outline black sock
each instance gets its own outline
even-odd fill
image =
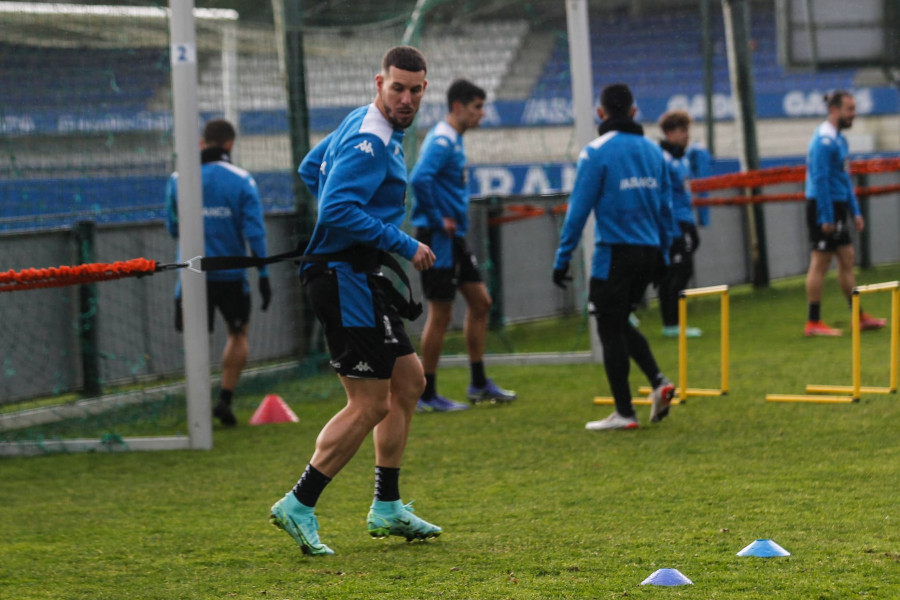
[[[315,506],[322,492],[331,479],[316,469],[309,463],[306,469],[292,491],[297,500],[306,506],[311,507]]]
[[[816,302],[810,302],[808,306],[808,320],[815,322],[820,321],[820,303]]]
[[[437,395],[436,390],[436,373],[425,373],[426,385],[424,390],[422,394],[422,398],[429,399],[434,397]]]
[[[375,501],[381,501],[388,502],[400,500],[399,485],[399,468],[395,468],[375,466]]]
[[[477,388],[484,388],[487,384],[483,361],[470,363],[471,385]]]
[[[230,407],[232,401],[233,391],[231,390],[221,389],[219,393],[219,402],[220,402]]]
[[[661,386],[667,380],[665,376],[662,372],[658,372],[655,376],[651,378],[651,388],[655,389]]]

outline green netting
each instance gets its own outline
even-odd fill
[[[120,7],[2,2],[0,12],[0,271],[146,258],[172,263],[176,246],[163,227],[165,182],[175,165],[167,4],[132,2]],[[303,2],[300,15],[286,15],[289,27],[278,28],[271,12],[252,5],[250,20],[230,11],[197,12],[198,128],[207,118],[223,116],[235,122],[239,133],[232,159],[255,176],[265,208],[270,253],[289,251],[310,231],[315,208],[297,186],[298,141],[315,144],[352,108],[372,101],[382,53],[412,33],[429,60],[429,86],[414,138],[420,141],[432,124],[446,113],[444,94],[452,79],[465,76],[488,90],[489,100],[526,106],[543,66],[565,28],[561,12],[551,21],[526,1],[514,10],[483,11],[482,2],[425,2],[417,28],[408,30],[415,1]],[[106,448],[122,437],[184,435],[184,390],[167,387],[184,378],[183,340],[174,329],[174,287],[180,272],[172,271],[151,276],[60,288],[0,294],[0,319],[6,325],[0,340],[0,415],[5,417],[0,443],[83,438],[106,440]],[[250,324],[250,368],[239,385],[235,401],[238,410],[255,407],[272,375],[310,379],[310,397],[340,389],[334,375],[318,378],[325,348],[314,319],[306,311],[294,264],[282,263],[270,267],[274,299],[268,312],[260,312],[255,271],[250,274],[254,306]],[[571,161],[577,151],[569,122],[546,119],[538,126],[507,128],[490,112],[483,128],[467,135],[467,152],[487,190],[504,191],[492,180],[491,165]],[[476,209],[473,244],[486,266],[493,293],[500,299],[504,282],[518,280],[534,264],[505,261],[501,280],[497,239],[492,251],[486,206]],[[512,313],[494,318],[495,331],[508,320],[525,320],[571,311],[577,297],[560,298],[552,292],[537,306],[506,303]],[[54,418],[26,427],[11,427],[12,415],[41,409]],[[214,378],[226,336],[220,320],[209,342]],[[297,80],[304,82],[308,124],[297,117]],[[551,217],[539,227],[551,246],[560,222]],[[510,241],[528,233],[517,224],[505,238]],[[532,195],[548,191],[538,185],[529,188]],[[97,412],[79,413],[88,401]],[[516,292],[508,298],[537,298]],[[290,42],[302,38],[302,52]],[[409,327],[415,335],[423,320]]]

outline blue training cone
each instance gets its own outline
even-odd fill
[[[663,568],[656,571],[644,580],[641,585],[676,586],[693,584],[693,582],[676,569]]]
[[[790,552],[787,551],[771,539],[758,539],[736,554],[739,556],[773,557],[790,556]]]

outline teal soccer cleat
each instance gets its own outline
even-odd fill
[[[417,539],[422,540],[438,537],[442,533],[442,529],[416,516],[412,507],[413,501],[403,506],[400,501],[396,501],[395,511],[389,514],[377,511],[374,505],[370,510],[367,520],[369,534],[374,538],[384,538],[390,535],[405,537],[410,542]]]
[[[270,522],[290,535],[300,547],[303,554],[316,555],[331,555],[335,552],[320,541],[318,534],[319,525],[313,510],[303,506],[296,498],[293,493],[289,493],[271,507]]]

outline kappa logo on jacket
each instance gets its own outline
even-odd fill
[[[353,149],[357,149],[374,157],[375,155],[373,147],[371,143],[367,140],[363,140],[363,141],[356,145]]]

